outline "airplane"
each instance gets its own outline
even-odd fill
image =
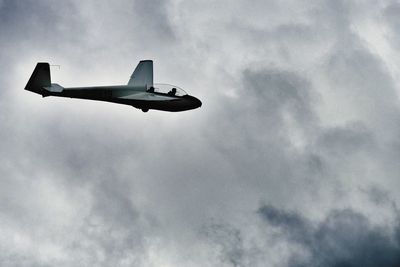
[[[50,72],[50,65],[46,62],[38,62],[28,82],[25,87],[26,90],[42,95],[43,97],[52,96],[75,98],[110,102],[129,105],[146,112],[151,109],[157,110],[174,112],[183,111],[199,108],[203,104],[200,100],[193,96],[189,95],[182,89],[176,86],[167,84],[153,84],[153,60],[142,60],[138,64],[130,78],[127,85],[104,86],[84,87],[64,87],[55,83],[51,83]]]

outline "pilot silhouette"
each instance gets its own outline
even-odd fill
[[[168,95],[171,96],[175,96],[177,89],[176,88],[172,88],[171,91],[168,92]]]

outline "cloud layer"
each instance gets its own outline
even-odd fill
[[[270,205],[266,205],[261,207],[258,211],[262,218],[271,225],[279,228],[282,236],[306,249],[306,256],[302,257],[294,256],[289,259],[290,266],[396,266],[400,265],[400,238],[399,234],[400,226],[399,221],[394,229],[394,233],[372,225],[366,217],[361,214],[348,209],[331,211],[324,220],[316,225],[314,225],[298,213],[292,213],[284,210],[280,210]]]
[[[399,67],[397,14],[400,10],[396,1],[382,1],[378,4],[365,1],[255,1],[250,5],[244,1],[117,1],[66,1],[61,4],[50,1],[4,1],[0,2],[0,40],[3,48],[0,52],[0,136],[2,140],[0,172],[0,261],[2,266],[349,266],[395,266],[399,264],[398,180],[400,169],[398,78]],[[203,101],[202,109],[175,114],[152,111],[146,114],[129,107],[81,100],[42,98],[23,89],[36,63],[41,60],[61,65],[61,69],[52,67],[52,80],[66,86],[126,83],[139,59],[154,59],[156,81],[178,84]]]

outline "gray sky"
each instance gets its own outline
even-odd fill
[[[0,0],[0,139],[0,266],[208,266],[400,266],[400,214],[398,209],[400,180],[400,125],[399,88],[400,4],[395,1],[226,1],[151,0],[147,1],[104,1]],[[83,100],[41,97],[23,89],[37,62],[45,61],[62,66],[52,68],[52,80],[64,86],[125,84],[140,59],[154,59],[155,81],[176,84],[202,100],[203,106],[197,110],[180,113],[151,111],[145,113],[127,106]]]

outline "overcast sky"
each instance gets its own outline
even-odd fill
[[[0,266],[257,266],[285,267],[290,266],[374,266],[394,267],[400,265],[400,163],[400,74],[400,3],[396,1],[325,1],[223,0],[217,1],[157,0],[117,1],[95,0],[0,0],[0,240]],[[154,81],[178,85],[203,101],[203,107],[192,111],[172,113],[149,110],[148,114],[128,106],[67,98],[44,98],[23,89],[38,61],[62,66],[51,68],[52,80],[64,86],[81,86],[126,84],[136,64],[143,59],[154,59]]]

